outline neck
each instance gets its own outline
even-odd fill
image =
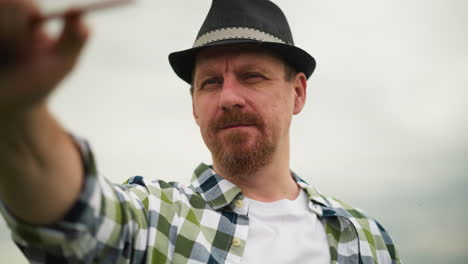
[[[215,161],[213,165],[216,172],[237,186],[242,189],[244,195],[249,198],[259,201],[266,202],[272,202],[283,199],[294,200],[299,193],[300,189],[296,182],[292,178],[289,165],[289,140],[283,144],[279,144],[277,149],[273,154],[271,160],[267,165],[248,175],[230,175],[228,171],[217,165]]]

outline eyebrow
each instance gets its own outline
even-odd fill
[[[268,67],[263,66],[265,65],[254,63],[246,63],[241,65],[240,64],[239,68],[244,71],[251,71],[249,70],[257,71],[265,73],[269,73],[273,71]]]
[[[242,71],[257,71],[263,73],[271,73],[272,70],[259,63],[244,63],[237,66],[237,70]],[[194,73],[194,77],[197,76],[216,75],[220,72],[219,71],[214,69],[215,68],[210,66],[212,65],[208,65],[208,66],[201,69],[199,68],[201,67],[197,67]]]
[[[213,76],[219,74],[215,70],[211,68],[199,70],[198,67],[197,68],[194,73],[192,79],[193,84],[197,84],[194,81],[196,76],[201,77],[209,76]]]

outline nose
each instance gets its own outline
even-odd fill
[[[243,108],[245,105],[245,100],[242,87],[235,77],[229,74],[225,74],[223,82],[220,97],[220,108],[224,111],[228,111],[234,108]]]

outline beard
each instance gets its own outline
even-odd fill
[[[262,168],[269,164],[276,149],[273,139],[266,134],[265,129],[265,123],[261,118],[256,115],[248,113],[244,113],[239,110],[231,110],[223,113],[221,117],[211,123],[208,128],[209,129],[208,136],[205,141],[212,154],[213,159],[217,165],[221,167],[223,172],[231,176],[239,177],[253,174]],[[221,131],[226,127],[237,124],[247,124],[256,128],[260,133],[253,134],[241,129],[235,129],[231,131]],[[224,133],[224,135],[219,135],[219,133]]]

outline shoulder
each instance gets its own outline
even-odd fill
[[[323,196],[324,200],[328,203],[330,210],[335,212],[337,216],[341,216],[347,218],[354,226],[358,235],[359,242],[363,256],[367,255],[380,260],[386,259],[392,263],[400,263],[400,258],[393,240],[388,231],[384,228],[382,224],[363,210],[352,206],[349,204],[341,200],[336,198]],[[379,263],[391,263],[386,261],[379,261]],[[366,251],[369,254],[365,254]]]
[[[142,176],[135,176],[130,178],[122,184],[116,186],[123,191],[135,195],[138,200],[143,201],[146,206],[150,204],[159,204],[169,206],[176,208],[191,206],[194,201],[199,203],[201,196],[190,187],[178,182],[170,182],[162,180],[151,180]]]
[[[360,219],[364,218],[368,219],[372,219],[365,211],[359,208],[355,207],[344,201],[335,197],[325,196],[321,195],[327,203],[329,207],[333,209],[339,213],[345,216],[352,218]]]

